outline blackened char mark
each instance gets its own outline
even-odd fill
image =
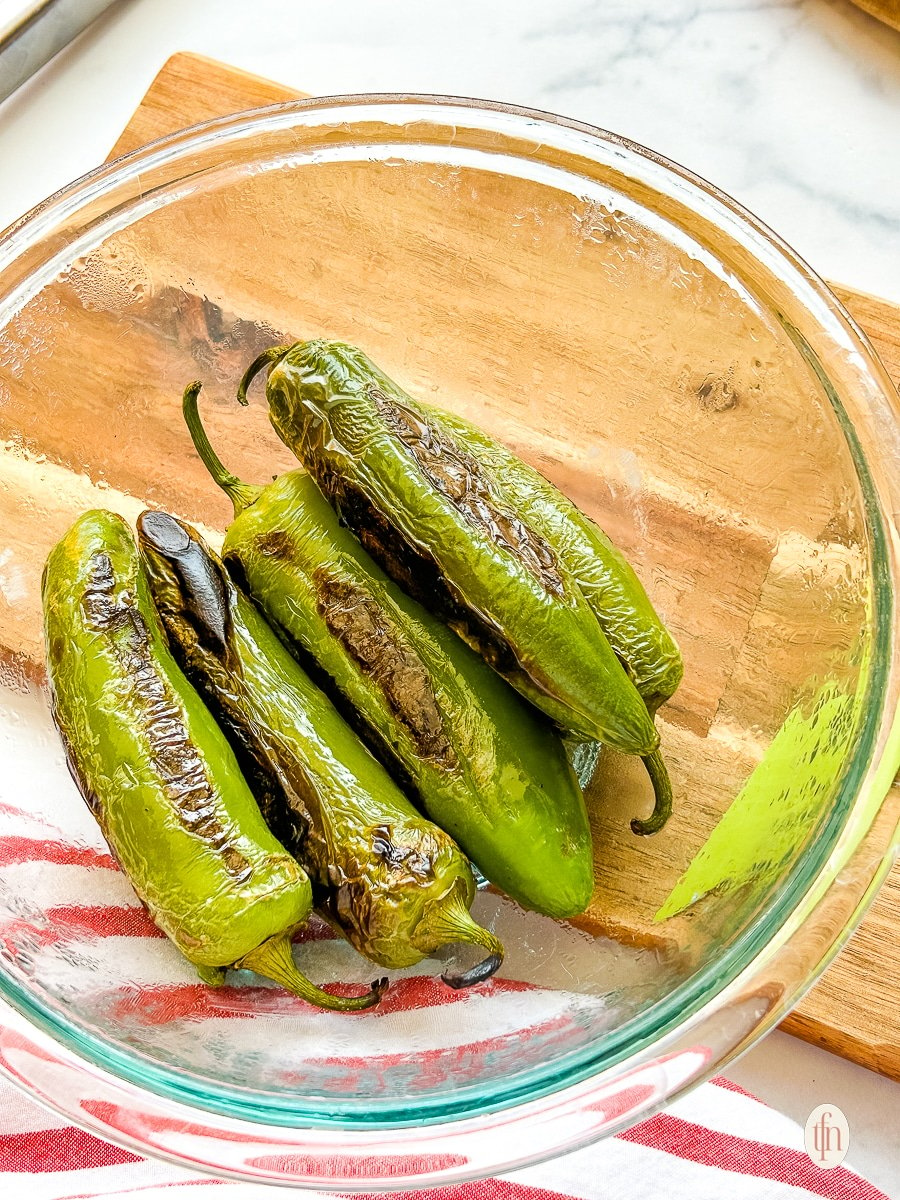
[[[139,543],[142,550],[149,553],[151,575],[157,585],[154,598],[158,610],[171,633],[172,624],[188,639],[197,642],[200,651],[210,651],[224,660],[229,658],[231,626],[229,599],[221,570],[217,562],[188,528],[167,513],[151,511],[142,514],[138,522]]]
[[[305,807],[294,803],[296,797],[272,763],[272,749],[263,730],[250,719],[241,704],[242,666],[238,657],[229,655],[225,662],[195,637],[186,637],[184,628],[179,632],[167,621],[173,654],[187,679],[203,699],[234,751],[241,773],[250,787],[264,820],[277,839],[292,853],[296,853],[305,838],[308,825],[308,814]]]
[[[334,679],[318,662],[308,649],[269,613],[264,615],[279,638],[300,666],[310,678],[328,697],[339,713],[391,775],[396,783],[412,802],[421,808],[421,799],[410,771],[392,743],[377,729],[362,718],[357,708],[337,687]],[[233,582],[248,598],[252,594],[245,566],[237,552],[229,551],[224,556],[224,564]]]
[[[319,478],[319,484],[335,506],[343,523],[356,535],[365,549],[404,590],[461,635],[497,671],[508,678],[526,676],[512,647],[499,630],[474,610],[464,605],[447,582],[433,557],[407,541],[358,487],[343,478],[330,474]]]
[[[324,568],[314,572],[313,582],[317,595],[317,609],[328,629],[382,694],[390,711],[409,734],[419,757],[445,769],[453,769],[458,762],[446,732],[429,673],[414,647],[383,609],[374,595],[347,578],[336,577]],[[289,565],[296,556],[290,535],[280,528],[258,534],[253,545],[260,554]],[[226,556],[226,566],[237,584],[246,590],[246,573],[240,560],[233,553]],[[306,666],[309,655],[304,655],[302,666]]]
[[[235,706],[213,710],[225,729],[235,750],[239,765],[253,792],[265,821],[275,836],[305,866],[312,879],[323,869],[323,817],[316,786],[294,748],[284,746],[280,737],[248,720],[239,710],[239,699]]]
[[[267,530],[259,534],[256,539],[256,545],[262,555],[284,562],[291,562],[295,556],[293,543],[288,532],[282,529]]]
[[[88,576],[83,591],[81,603],[86,623],[100,632],[105,632],[119,629],[130,623],[130,606],[115,599],[116,580],[110,557],[106,553],[98,552],[91,557],[88,568]]]
[[[428,670],[416,650],[384,610],[375,596],[352,581],[336,577],[325,571],[319,571],[313,576],[318,598],[318,610],[329,630],[378,689],[392,714],[408,732],[420,758],[451,770],[456,764],[456,756],[445,732],[443,720]]]
[[[179,707],[157,661],[149,628],[139,609],[136,593],[121,589],[116,595],[116,579],[109,556],[103,552],[93,555],[81,602],[87,625],[107,636],[135,701],[134,708],[149,749],[151,762],[163,789],[182,825],[220,854],[226,871],[241,883],[252,875],[252,865],[231,842],[228,830],[223,826],[218,813],[218,798],[207,775],[205,763],[188,735]],[[70,761],[78,762],[69,744]]]
[[[391,400],[377,387],[371,386],[368,392],[386,423],[409,451],[422,473],[435,489],[448,500],[468,523],[513,557],[553,595],[563,598],[565,590],[556,555],[549,543],[514,513],[498,504],[484,475],[482,466],[474,456],[452,441],[439,429],[404,405]]]
[[[394,833],[390,825],[382,825],[374,828],[372,832],[372,848],[376,855],[381,859],[393,870],[405,875],[411,875],[416,882],[423,883],[434,880],[433,862],[422,846],[398,844],[394,839]]]

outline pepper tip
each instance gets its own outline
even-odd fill
[[[499,968],[503,960],[503,955],[499,953],[493,953],[460,975],[455,975],[450,972],[441,973],[441,978],[444,983],[455,990],[461,990],[485,981],[493,975]]]
[[[673,801],[671,783],[660,749],[656,749],[652,754],[643,756],[643,761],[653,786],[655,800],[653,812],[647,819],[633,818],[629,826],[634,834],[640,836],[650,836],[660,831],[666,824],[671,816]]]
[[[248,405],[247,390],[255,376],[267,366],[272,366],[286,354],[291,347],[287,345],[283,345],[269,348],[258,355],[248,367],[239,382],[236,395],[239,403],[244,406]]]

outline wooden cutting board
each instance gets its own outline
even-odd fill
[[[782,1025],[788,1031],[885,1074],[900,1080],[900,863],[893,870],[860,928],[817,986]],[[161,136],[211,118],[295,98],[300,94],[293,90],[193,54],[177,54],[166,63],[111,152],[113,158]],[[895,382],[900,380],[900,307],[844,287],[834,288],[871,340]]]

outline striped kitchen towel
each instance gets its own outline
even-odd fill
[[[492,1179],[426,1191],[397,1193],[404,1200],[607,1200],[767,1200],[890,1200],[886,1195],[843,1164],[827,1171],[814,1164],[803,1148],[803,1131],[798,1124],[773,1110],[721,1076],[699,1088],[658,1115],[616,1137],[546,1163]],[[67,1124],[65,1120],[41,1108],[9,1084],[0,1082],[0,1194],[13,1200],[86,1200],[95,1197],[125,1197],[148,1200],[164,1196],[185,1200],[271,1200],[279,1193],[268,1186],[202,1178],[182,1168],[144,1159]],[[310,1200],[325,1199],[325,1192],[300,1192]]]
[[[268,1021],[249,1020],[245,990],[225,987],[212,993],[150,922],[101,841],[96,826],[80,802],[66,808],[65,830],[57,824],[54,803],[65,768],[47,749],[58,744],[42,704],[21,724],[12,750],[21,754],[31,783],[27,807],[0,785],[0,953],[69,1001],[132,1022],[136,1037],[144,1026],[165,1030],[171,1052],[184,1049],[178,1038],[196,1038],[197,1020],[216,1021],[243,1045],[255,1036],[269,1037],[274,1023],[301,1015],[293,1036],[313,1039],[317,1055],[342,1055],[343,1018],[319,1014],[313,1022],[302,1002],[276,989],[253,988],[254,1011],[265,1007]],[[889,1200],[844,1164],[824,1171],[805,1152],[802,1128],[722,1077],[700,1087],[658,1115],[613,1138],[543,1164],[492,1179],[402,1195],[412,1200],[662,1200]],[[14,1200],[87,1200],[92,1197],[264,1200],[277,1195],[269,1186],[209,1179],[105,1142],[40,1107],[0,1076],[0,1196]],[[443,1005],[440,1035],[449,1047],[471,1046],[480,1005],[491,1005],[491,1026],[516,1033],[517,1023],[554,1029],[575,1001],[550,985],[543,989],[511,971],[510,978],[492,981],[471,1004],[459,1001]],[[434,1032],[434,1023],[419,1019],[437,1000],[434,980],[412,970],[399,973],[378,1022],[379,1050],[385,1060]],[[305,948],[317,979],[347,979],[355,957],[349,947],[320,928]],[[122,979],[132,980],[138,1000],[134,1013],[121,986]],[[577,931],[561,932],[567,954],[578,953]],[[371,966],[359,958],[357,984],[371,978]],[[30,743],[24,731],[33,727],[39,742]]]

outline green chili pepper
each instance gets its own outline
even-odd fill
[[[633,568],[601,529],[537,471],[476,426],[454,414],[418,402],[415,409],[433,426],[444,430],[478,459],[490,478],[492,489],[541,534],[571,571],[610,644],[627,671],[652,716],[676,690],[683,676],[683,662],[676,642],[655,611]],[[652,818],[632,821],[633,831],[642,835],[657,832],[667,822],[672,806],[671,784],[660,749],[643,758],[657,797]]]
[[[658,746],[658,736],[644,703],[601,630],[573,574],[546,539],[493,492],[476,458],[419,412],[413,401],[360,351],[337,342],[311,341],[266,351],[247,370],[238,393],[241,400],[252,377],[268,365],[267,395],[270,419],[277,433],[310,471],[343,520],[393,578],[441,617],[529,700],[565,728],[632,754],[650,755]]]
[[[63,739],[70,770],[114,854],[156,923],[209,982],[222,982],[225,967],[248,967],[316,1005],[337,1010],[357,1010],[378,1003],[387,981],[381,980],[366,995],[343,999],[316,988],[297,970],[291,955],[290,937],[308,918],[313,898],[308,876],[269,831],[220,729],[180,672],[167,649],[132,535],[123,520],[110,512],[92,511],[81,517],[49,555],[42,582],[47,656],[54,717]]]
[[[418,402],[417,407],[430,421],[445,429],[479,460],[492,477],[492,485],[549,543],[572,572],[618,658],[623,662],[651,714],[675,692],[683,677],[683,662],[676,642],[655,611],[635,571],[602,530],[547,479],[475,425],[454,414]]]
[[[426,814],[451,835],[491,881],[525,906],[556,917],[574,916],[588,906],[594,884],[590,829],[580,788],[558,737],[542,718],[448,629],[386,577],[339,521],[309,474],[293,470],[262,489],[243,484],[223,468],[204,433],[197,409],[198,383],[185,391],[183,410],[198,452],[215,480],[233,500],[236,515],[222,546],[226,566],[250,593],[285,640],[327,690],[383,762],[419,800]]]
[[[384,967],[409,967],[448,942],[477,944],[489,951],[486,958],[464,974],[443,976],[454,988],[487,979],[502,962],[503,951],[498,939],[475,923],[468,910],[476,891],[468,861],[448,835],[418,814],[318,688],[300,668],[253,605],[238,590],[196,532],[168,515],[149,511],[138,520],[138,535],[154,596],[175,656],[261,779],[269,781],[271,794],[263,808],[270,826],[310,871],[317,905],[357,949]]]

